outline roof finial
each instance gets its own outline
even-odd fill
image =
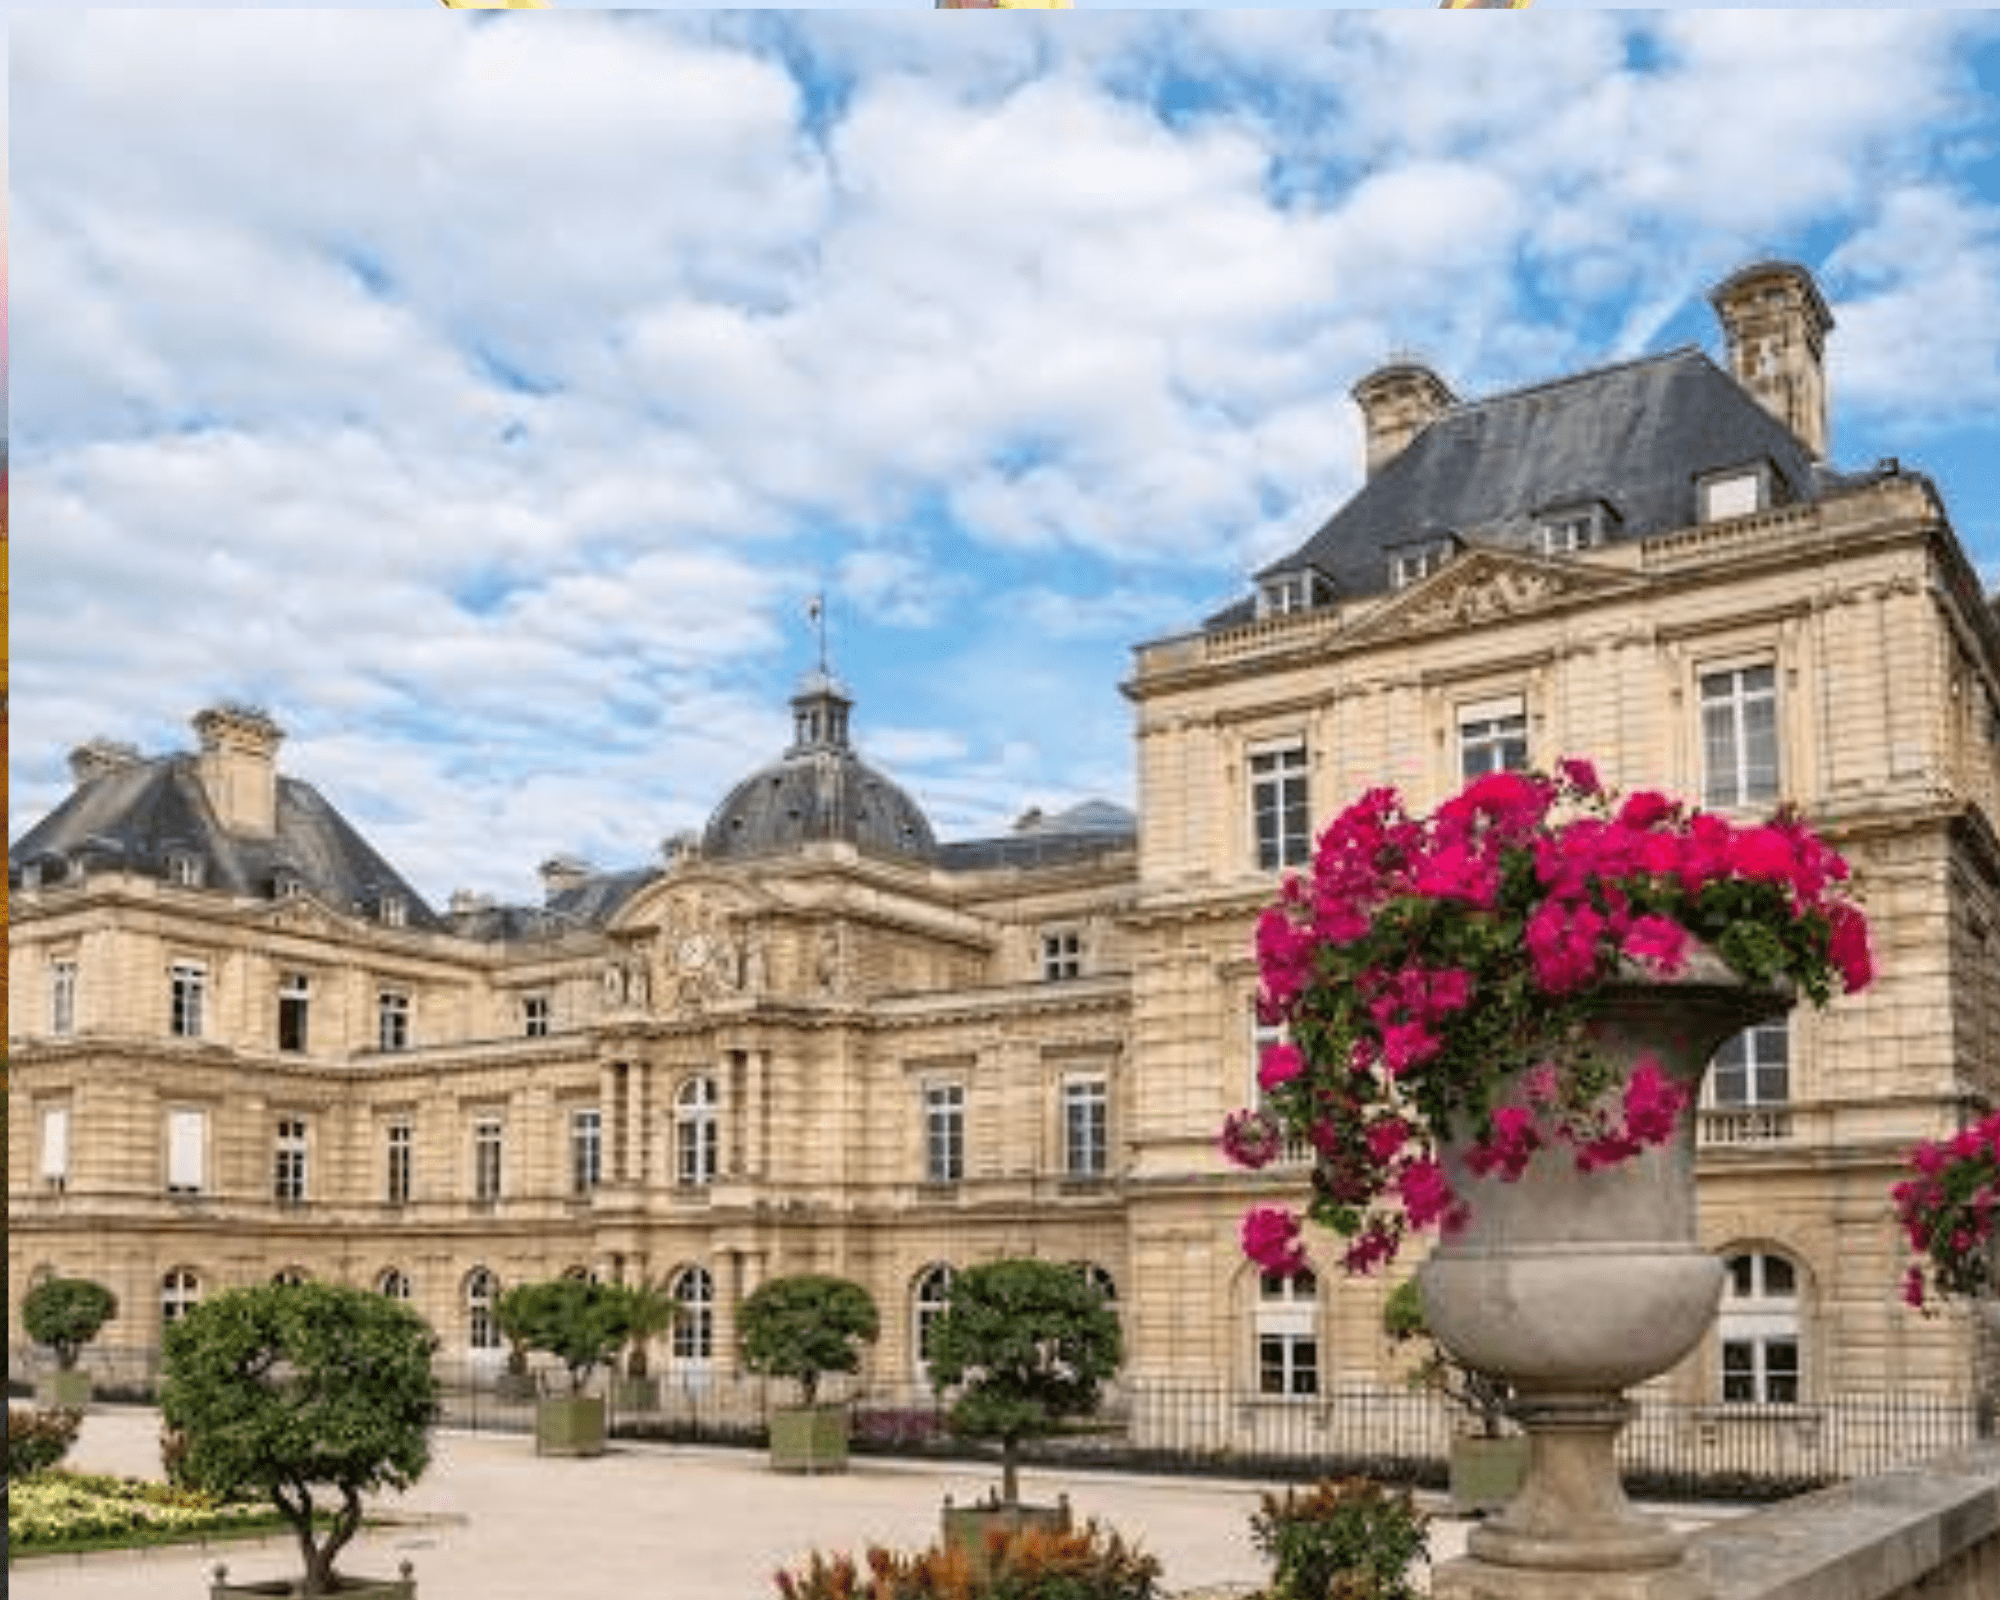
[[[824,591],[813,594],[808,600],[807,613],[809,623],[816,628],[819,647],[819,670],[822,676],[830,676],[825,619]]]

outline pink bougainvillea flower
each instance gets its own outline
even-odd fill
[[[1642,963],[1661,975],[1674,976],[1684,969],[1691,936],[1677,923],[1659,916],[1644,916],[1634,920],[1624,936],[1623,947],[1626,955]]]
[[[1260,1062],[1258,1078],[1260,1087],[1267,1092],[1295,1079],[1304,1069],[1304,1059],[1297,1047],[1289,1043],[1274,1043],[1264,1047]]]
[[[1242,1226],[1242,1242],[1246,1255],[1265,1271],[1288,1277],[1293,1276],[1306,1268],[1306,1257],[1300,1241],[1301,1221],[1295,1214],[1278,1208],[1258,1207],[1247,1213]]]

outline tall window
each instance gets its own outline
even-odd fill
[[[175,1037],[200,1038],[203,1032],[203,1011],[205,991],[205,967],[195,962],[174,962],[170,972],[170,1031]]]
[[[45,1184],[57,1190],[66,1186],[69,1155],[70,1111],[68,1105],[51,1105],[43,1108],[41,1114],[41,1150],[40,1175]]]
[[[958,1084],[928,1085],[925,1090],[926,1180],[933,1183],[954,1183],[962,1180],[964,1168],[964,1089]]]
[[[1717,1052],[1710,1079],[1714,1104],[1721,1107],[1769,1106],[1789,1101],[1789,1034],[1786,1022],[1781,1021],[1747,1029],[1728,1040]]]
[[[1303,741],[1281,747],[1251,753],[1250,759],[1251,798],[1257,866],[1260,870],[1273,871],[1304,864],[1310,856],[1307,786],[1307,758]]]
[[[386,1131],[386,1198],[388,1205],[399,1206],[408,1204],[412,1195],[413,1133],[412,1125],[405,1120],[388,1124]]]
[[[1042,935],[1042,974],[1045,981],[1062,981],[1078,978],[1081,973],[1081,934],[1074,930],[1049,930]]]
[[[170,1194],[192,1195],[203,1193],[205,1186],[206,1111],[176,1107],[167,1113],[167,1187]]]
[[[410,999],[407,993],[391,990],[382,990],[378,996],[378,1048],[385,1053],[407,1050],[410,1040]]]
[[[1289,1277],[1267,1273],[1260,1278],[1258,1303],[1255,1315],[1259,1393],[1269,1396],[1292,1397],[1316,1395],[1319,1390],[1316,1326],[1316,1278],[1308,1271]]]
[[[75,1032],[75,1010],[77,975],[77,963],[70,959],[57,959],[50,966],[50,1033],[55,1036],[68,1036]]]
[[[302,1118],[281,1118],[277,1125],[274,1174],[274,1196],[280,1204],[300,1204],[306,1199],[307,1177],[307,1124]]]
[[[1106,1082],[1101,1078],[1066,1080],[1062,1090],[1065,1170],[1071,1177],[1092,1178],[1104,1176],[1108,1169],[1108,1111]]]
[[[926,1269],[918,1278],[913,1296],[912,1348],[915,1354],[915,1370],[920,1380],[927,1381],[932,1331],[937,1320],[947,1308],[953,1276],[952,1269],[941,1262]]]
[[[477,1201],[488,1203],[495,1202],[502,1196],[502,1162],[503,1124],[498,1118],[482,1118],[474,1123],[474,1196]]]
[[[672,1330],[672,1353],[677,1364],[704,1365],[712,1358],[713,1343],[714,1290],[711,1275],[702,1267],[689,1267],[680,1272],[673,1281],[670,1293],[680,1309]]]
[[[1728,1258],[1725,1293],[1718,1320],[1722,1362],[1722,1398],[1725,1403],[1764,1404],[1796,1404],[1800,1396],[1800,1338],[1796,1272],[1791,1262],[1777,1255],[1746,1253]]]
[[[548,995],[528,995],[522,1001],[525,1036],[533,1038],[546,1037],[550,1034],[551,1014],[551,1001]]]
[[[274,1286],[298,1287],[311,1280],[303,1267],[294,1265],[282,1268],[273,1274],[271,1281]]]
[[[1527,721],[1523,701],[1516,699],[1463,708],[1459,714],[1459,742],[1462,776],[1466,781],[1491,772],[1524,770],[1528,766]]]
[[[502,1340],[495,1309],[499,1294],[498,1281],[492,1272],[482,1266],[474,1268],[466,1279],[465,1296],[469,1349],[476,1352],[497,1351],[501,1346]]]
[[[573,1110],[571,1119],[572,1188],[577,1195],[586,1194],[600,1184],[601,1177],[602,1135],[601,1112],[595,1108]]]
[[[412,1299],[412,1287],[409,1277],[399,1269],[392,1268],[383,1272],[377,1282],[378,1292],[385,1298],[406,1303]]]
[[[307,1049],[307,1029],[310,983],[305,974],[288,972],[281,976],[278,993],[278,1047],[281,1052],[302,1053]]]
[[[1765,665],[1705,673],[1700,679],[1704,766],[1704,804],[1713,807],[1749,806],[1774,801],[1779,791],[1775,667]]]
[[[172,1269],[162,1278],[161,1297],[161,1316],[163,1325],[170,1325],[179,1321],[200,1302],[200,1286],[198,1276],[188,1268]]]
[[[714,1181],[719,1167],[719,1128],[716,1111],[716,1092],[713,1080],[706,1077],[695,1077],[682,1084],[675,1096],[676,1172],[677,1182],[685,1186],[703,1186]]]

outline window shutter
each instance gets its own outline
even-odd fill
[[[66,1180],[69,1142],[69,1111],[67,1107],[52,1107],[44,1109],[42,1121],[41,1177],[52,1180]]]
[[[169,1115],[169,1136],[168,1185],[170,1189],[196,1191],[204,1189],[204,1154],[206,1113],[198,1110],[174,1110]]]

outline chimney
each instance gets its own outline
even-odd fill
[[[592,876],[593,870],[588,862],[572,856],[555,856],[543,862],[538,870],[544,885],[546,903],[552,903],[559,895],[584,883]]]
[[[1810,272],[1796,264],[1769,260],[1741,269],[1712,291],[1709,297],[1726,334],[1730,369],[1740,384],[1768,411],[1802,440],[1816,461],[1827,460],[1829,439],[1823,341],[1835,322]]]
[[[276,835],[276,753],[285,733],[263,710],[254,707],[225,705],[203,710],[192,721],[200,741],[199,772],[204,789],[225,830],[260,839]]]
[[[99,737],[95,738],[76,748],[68,759],[75,785],[80,788],[105,774],[138,765],[143,758],[135,745]]]
[[[1362,411],[1366,430],[1366,472],[1370,478],[1403,450],[1420,431],[1456,402],[1456,396],[1436,374],[1417,361],[1397,358],[1358,382],[1351,392]]]

